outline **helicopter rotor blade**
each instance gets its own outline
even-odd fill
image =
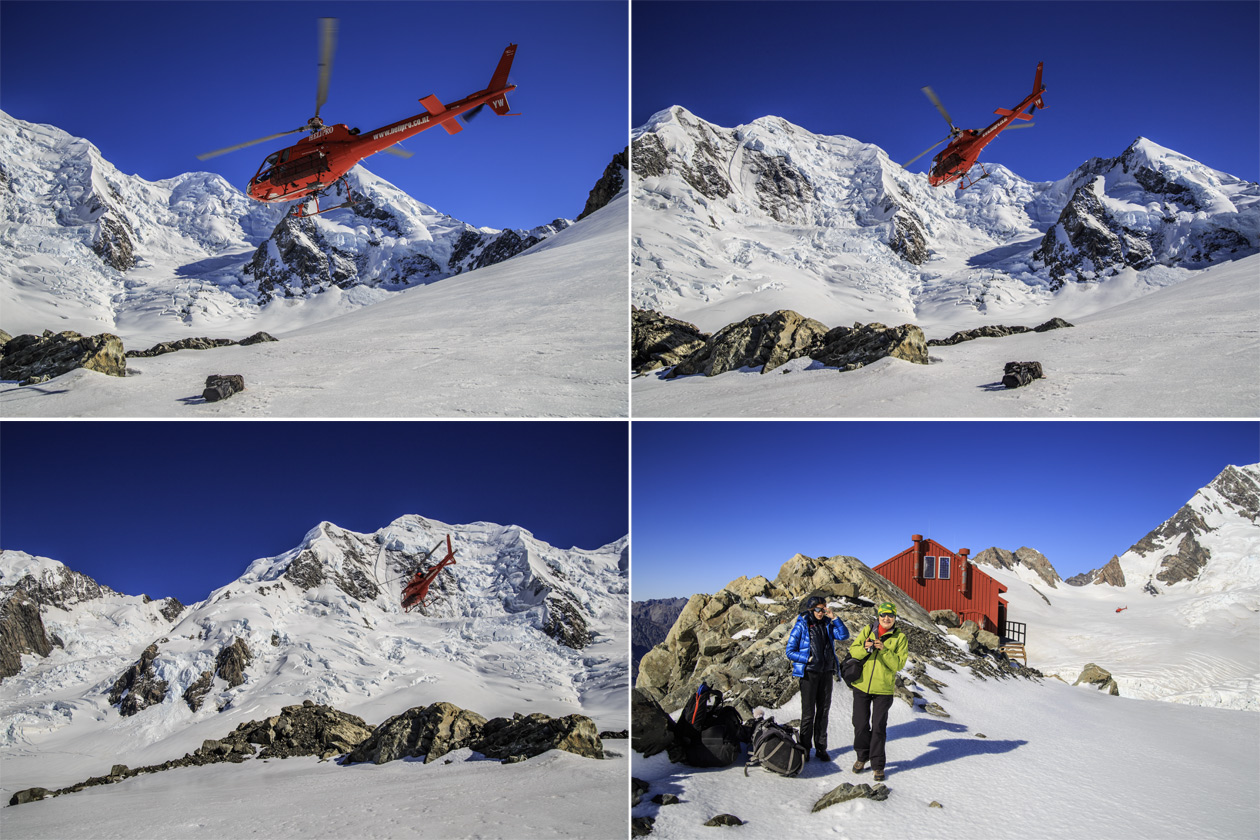
[[[1013,123],[1007,126],[1004,130],[1010,130],[1034,127],[1035,123],[1029,122],[1022,122],[1018,123]]]
[[[282,137],[293,133],[302,132],[307,130],[306,125],[299,128],[270,135],[228,147],[223,148],[196,156],[202,161],[257,144]]]
[[[930,86],[923,86],[922,90],[948,123],[952,132],[958,132],[949,114],[933,90]]]
[[[406,159],[413,156],[415,153],[405,149],[398,145],[394,145],[386,148],[383,151],[389,154]]]
[[[319,77],[315,117],[318,118],[321,107],[326,102],[338,30],[338,18],[321,18],[319,21],[321,29],[321,43],[319,67]]]
[[[953,136],[952,134],[934,144],[933,145],[902,165],[904,169],[918,160],[942,144],[951,139]]]

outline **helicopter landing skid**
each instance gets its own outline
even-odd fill
[[[343,176],[327,188],[295,204],[289,215],[294,218],[303,218],[330,212],[334,210],[353,206],[358,203]],[[344,191],[346,198],[344,203],[321,209],[319,205],[320,199],[326,196],[327,191],[340,186],[339,192]],[[314,209],[310,209],[313,204]]]

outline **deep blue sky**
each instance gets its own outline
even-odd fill
[[[714,592],[740,575],[775,577],[781,565],[798,552],[810,556],[853,555],[872,567],[910,546],[914,532],[933,538],[951,550],[1032,547],[1042,552],[1064,578],[1100,566],[1167,519],[1226,466],[1260,463],[1260,424],[1253,422],[667,422],[635,421],[632,432],[633,522],[632,598],[640,600]]]
[[[52,422],[8,422],[0,435],[0,547],[50,557],[127,595],[175,596],[191,604],[238,577],[254,559],[277,555],[297,546],[306,532],[324,520],[366,534],[403,515],[416,514],[453,524],[482,521],[521,526],[554,546],[594,549],[628,534],[628,430],[624,422]]]
[[[301,138],[300,133],[202,162],[195,155],[304,125],[315,109],[318,58],[317,17],[339,17],[340,29],[328,98],[320,117],[367,131],[424,111],[416,100],[431,93],[451,102],[485,87],[507,43],[519,43],[511,79],[519,88],[508,100],[520,117],[497,117],[487,109],[459,135],[431,129],[403,143],[415,155],[407,161],[381,153],[365,161],[367,168],[442,212],[477,226],[526,228],[578,214],[605,167],[627,143],[628,13],[625,0],[606,2],[18,2],[0,3],[0,108],[23,120],[51,124],[94,143],[119,170],[155,181],[189,171],[214,171],[242,190],[267,154]]]
[[[719,126],[734,127],[767,115],[779,116],[818,134],[847,136],[882,147],[894,161],[905,162],[948,134],[948,126],[920,89],[932,86],[959,128],[982,128],[994,120],[993,109],[1012,107],[1031,91],[1037,62],[1044,62],[1045,108],[1034,116],[1035,128],[1003,134],[986,149],[980,160],[999,162],[1030,181],[1058,180],[1091,157],[1116,157],[1139,135],[1246,180],[1260,180],[1260,6],[1250,2],[670,2],[634,0],[631,125],[640,126],[655,112],[676,104]],[[930,154],[910,168],[926,172]]]

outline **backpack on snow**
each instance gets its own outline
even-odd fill
[[[792,727],[776,723],[772,717],[758,721],[755,725],[751,745],[751,755],[743,770],[748,777],[748,767],[760,766],[771,772],[790,777],[798,775],[804,767],[807,750],[797,742],[795,732]]]
[[[743,750],[741,741],[745,738],[745,725],[739,714],[733,707],[721,705],[723,698],[722,692],[711,689],[703,682],[684,707],[674,727],[675,745],[670,751],[670,760],[696,767],[717,767],[730,765],[739,758]]]

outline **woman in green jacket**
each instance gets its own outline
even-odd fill
[[[885,777],[887,719],[893,698],[896,674],[906,663],[908,652],[908,639],[895,625],[897,614],[895,605],[886,601],[877,608],[878,624],[863,628],[850,645],[850,654],[857,659],[865,659],[861,679],[853,686],[853,701],[854,747],[857,759],[853,767],[854,772],[860,772],[868,760],[872,766],[875,781],[883,781]]]

